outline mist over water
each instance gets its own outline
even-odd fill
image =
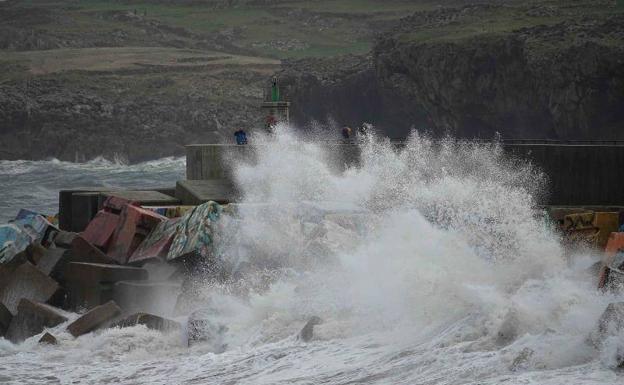
[[[558,237],[537,205],[545,188],[545,176],[525,161],[504,158],[500,146],[459,142],[450,138],[436,143],[414,132],[402,149],[373,136],[360,140],[361,164],[344,167],[313,138],[299,138],[289,127],[279,127],[274,136],[253,135],[258,145],[255,164],[233,163],[234,176],[244,199],[220,220],[217,253],[237,277],[224,282],[198,281],[197,305],[209,309],[215,323],[228,326],[218,343],[226,351],[218,352],[213,343],[182,347],[180,335],[165,336],[141,327],[100,331],[74,340],[58,326],[59,347],[37,346],[36,336],[17,346],[0,339],[0,381],[65,383],[78,378],[86,383],[230,383],[253,384],[302,383],[456,384],[460,383],[617,384],[624,380],[615,371],[611,343],[598,350],[585,341],[608,303],[624,299],[620,296],[596,291],[596,278],[586,270],[599,256],[565,254]],[[313,340],[305,343],[296,336],[311,315],[322,318],[323,323],[315,327]],[[179,175],[182,160],[161,160],[161,171],[151,183],[159,184],[165,175]],[[113,171],[98,171],[113,184]]]

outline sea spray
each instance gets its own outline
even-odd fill
[[[477,144],[453,140],[434,141],[414,133],[401,148],[374,135],[360,140],[361,161],[357,164],[339,164],[323,142],[309,138],[303,139],[282,125],[273,136],[255,134],[256,162],[231,164],[243,201],[223,223],[224,236],[218,248],[219,256],[230,264],[232,280],[202,282],[197,305],[209,309],[215,323],[228,326],[224,337],[225,351],[216,354],[210,343],[181,348],[174,338],[158,340],[156,333],[137,327],[121,330],[108,330],[65,342],[54,350],[27,343],[2,350],[3,368],[10,368],[11,379],[35,382],[37,369],[46,361],[46,375],[65,380],[78,377],[88,382],[174,383],[236,382],[249,384],[304,383],[456,384],[463,383],[615,384],[622,379],[611,370],[613,343],[599,351],[586,341],[607,303],[624,299],[620,294],[599,292],[595,288],[595,278],[585,270],[597,257],[590,255],[564,255],[558,238],[538,207],[546,181],[543,174],[524,161],[506,157],[498,144]],[[308,343],[297,339],[298,333],[312,315],[323,319]],[[499,343],[500,328],[510,318],[513,337]]]

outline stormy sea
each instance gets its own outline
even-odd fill
[[[360,138],[361,164],[342,167],[313,139],[301,137],[283,126],[272,137],[254,136],[260,143],[255,163],[232,162],[233,174],[243,197],[234,221],[215,230],[223,232],[218,256],[231,266],[236,277],[215,282],[198,278],[192,304],[206,310],[215,326],[215,338],[187,347],[184,331],[166,334],[140,326],[100,330],[74,339],[65,329],[67,322],[52,329],[59,346],[38,345],[40,334],[16,345],[0,338],[0,384],[543,384],[623,384],[624,375],[616,370],[616,350],[624,335],[610,337],[599,344],[590,342],[600,316],[610,302],[624,301],[624,295],[596,291],[596,276],[587,269],[601,256],[567,249],[539,206],[547,184],[546,177],[526,161],[505,158],[500,145],[476,144],[451,139],[433,141],[414,132],[401,148],[373,135]],[[100,159],[81,164],[52,161],[1,161],[0,166],[0,220],[8,221],[22,207],[53,214],[57,208],[57,189],[76,187],[167,187],[184,177],[184,159],[168,158],[134,165],[125,165]],[[300,330],[312,316],[321,319],[309,340],[300,339]],[[171,315],[184,324],[186,313]]]

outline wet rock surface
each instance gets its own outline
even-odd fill
[[[75,337],[88,333],[104,325],[108,322],[111,321],[122,313],[122,310],[118,307],[114,301],[110,301],[102,305],[97,306],[93,308],[72,323],[66,329]]]
[[[18,305],[18,312],[13,318],[6,334],[7,339],[15,343],[20,342],[43,331],[47,327],[51,328],[68,320],[57,308],[41,303],[31,301],[23,298]]]

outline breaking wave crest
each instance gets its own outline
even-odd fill
[[[219,342],[226,350],[220,354],[210,343],[181,348],[174,337],[161,337],[145,328],[114,329],[82,337],[55,350],[28,342],[16,347],[0,340],[0,355],[7,364],[0,368],[0,380],[13,364],[22,377],[33,364],[55,358],[47,367],[52,377],[65,381],[68,367],[75,367],[75,375],[89,382],[170,383],[242,383],[247,384],[308,383],[450,384],[465,383],[614,384],[622,380],[611,368],[610,356],[585,342],[607,304],[623,297],[595,291],[595,277],[586,271],[598,256],[564,254],[561,243],[539,206],[546,184],[545,176],[528,162],[506,158],[498,144],[475,144],[451,139],[433,141],[414,132],[402,147],[371,135],[360,140],[360,164],[341,161],[340,145],[330,146],[311,139],[303,139],[283,125],[273,136],[254,135],[258,145],[253,164],[240,161],[233,164],[233,174],[244,199],[223,217],[218,254],[230,267],[235,279],[200,281],[196,300],[211,312],[214,322],[228,327]],[[296,336],[312,315],[324,320],[314,328],[314,339],[305,343]],[[78,351],[93,359],[89,365],[74,362]],[[19,367],[27,354],[31,363]]]

